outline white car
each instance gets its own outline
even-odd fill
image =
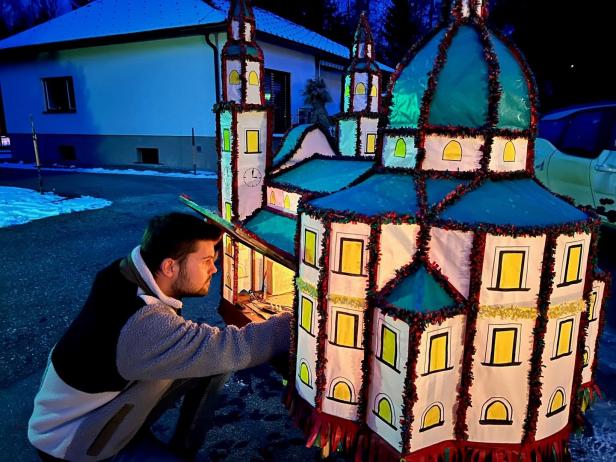
[[[535,150],[535,169],[536,177],[551,190],[557,193],[572,197],[577,205],[591,206],[601,217],[603,223],[616,229],[616,103],[599,103],[551,112],[540,120]]]

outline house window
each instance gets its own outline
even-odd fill
[[[341,238],[340,243],[340,251],[339,272],[350,275],[362,275],[363,265],[364,241],[359,239]]]
[[[360,82],[356,85],[355,94],[358,95],[365,95],[366,93],[366,88],[365,84]]]
[[[299,371],[299,375],[301,382],[310,387],[312,387],[311,380],[311,376],[309,368],[306,362],[305,361],[301,361]]]
[[[447,369],[448,357],[448,333],[443,333],[432,335],[429,339],[428,362],[428,368],[427,373],[437,372]]]
[[[309,299],[305,297],[302,297],[301,309],[300,326],[308,333],[312,334],[313,307],[313,302]]]
[[[159,164],[159,150],[156,148],[137,148],[138,158],[140,163],[155,164]]]
[[[376,85],[372,85],[371,88],[370,95],[371,97],[375,97],[378,96],[378,90]]]
[[[270,193],[269,199],[269,203],[272,205],[275,205],[276,203],[276,196],[274,191],[272,190]]]
[[[224,242],[225,254],[228,255],[232,257],[233,255],[233,244],[231,238],[228,234],[225,234]]]
[[[376,396],[376,404],[374,412],[378,417],[390,426],[395,428],[393,422],[394,424],[394,418],[393,407],[391,401],[387,397],[383,395]]]
[[[230,129],[228,128],[224,128],[223,131],[223,151],[228,152],[231,150],[231,140]]]
[[[505,328],[493,328],[492,331],[491,352],[489,360],[489,365],[497,365],[501,366],[506,365],[512,365],[516,364],[517,341],[518,333],[518,329],[507,327]]]
[[[258,75],[255,71],[251,71],[249,74],[249,84],[252,85],[259,85],[259,79]]]
[[[383,323],[381,331],[381,348],[379,358],[385,363],[396,369],[397,361],[397,333]]]
[[[264,83],[263,85],[266,99],[269,103],[274,105],[274,120],[273,133],[284,133],[290,128],[291,120],[291,108],[290,73],[265,69]]]
[[[352,391],[350,385],[344,381],[340,380],[333,385],[331,394],[331,398],[337,401],[345,402],[350,403],[352,400]]]
[[[586,347],[583,354],[583,367],[587,367],[589,365],[590,355],[590,351],[588,347]]]
[[[305,228],[304,235],[304,249],[303,262],[311,266],[316,266],[316,246],[317,234],[313,231]]]
[[[588,313],[588,318],[589,322],[595,321],[597,320],[596,311],[597,299],[598,295],[596,291],[592,291],[589,298]]]
[[[558,388],[553,394],[549,402],[548,411],[546,415],[548,418],[562,411],[566,408],[565,397],[564,391],[562,388]]]
[[[462,148],[460,143],[456,140],[452,140],[444,147],[443,152],[442,159],[449,161],[461,161],[462,157]]]
[[[406,143],[403,138],[399,138],[396,142],[394,152],[394,156],[396,157],[405,158],[406,156]]]
[[[499,252],[498,267],[495,290],[518,290],[523,289],[525,262],[526,258],[526,252],[522,250],[503,250]]]
[[[482,414],[482,419],[479,423],[483,425],[512,425],[512,417],[511,406],[503,399],[490,399],[484,406]]]
[[[229,84],[232,85],[238,85],[241,83],[240,76],[239,72],[236,70],[231,70],[231,72],[229,74]]]
[[[225,202],[225,218],[227,221],[231,221],[232,216],[232,212],[231,203],[229,202]]]
[[[245,130],[246,140],[246,153],[260,153],[260,139],[259,130]]]
[[[335,326],[334,339],[333,343],[340,346],[350,347],[355,348],[357,340],[357,333],[359,321],[359,316],[354,314],[338,311],[335,318]]]
[[[575,244],[567,247],[564,265],[564,271],[562,285],[568,285],[581,282],[580,275],[582,251],[582,244]]]
[[[429,430],[429,429],[443,425],[444,421],[443,416],[443,406],[439,403],[435,403],[427,408],[422,417],[421,424],[420,432],[423,431]]]
[[[503,161],[506,162],[515,162],[516,152],[515,147],[512,141],[508,141],[505,145],[504,147],[503,154]]]
[[[290,198],[288,195],[285,195],[284,198],[284,208],[287,209],[291,209],[291,205]]]
[[[376,134],[367,134],[366,141],[366,146],[365,153],[368,154],[374,154],[376,150]]]
[[[76,108],[75,103],[75,98],[72,77],[56,77],[52,78],[46,78],[42,79],[44,89],[45,103],[45,108],[46,112],[59,113],[66,113],[75,112]]]
[[[556,355],[551,359],[554,359],[571,354],[571,348],[573,329],[573,319],[567,319],[559,322],[557,327],[556,348]]]
[[[75,146],[71,145],[62,145],[58,146],[58,151],[60,156],[60,160],[63,161],[74,161],[77,159]]]

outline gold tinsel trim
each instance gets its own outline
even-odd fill
[[[516,320],[529,319],[535,319],[537,316],[537,308],[533,307],[516,305],[507,305],[503,306],[480,306],[479,313],[479,318],[495,318]],[[586,305],[585,300],[581,299],[572,302],[568,302],[551,306],[548,311],[548,318],[555,319],[574,314],[580,313],[586,309]]]
[[[316,286],[314,286],[305,281],[300,277],[296,277],[296,284],[299,290],[311,296],[317,298],[318,294]]]
[[[364,308],[366,303],[365,299],[357,297],[353,297],[339,294],[329,294],[327,298],[331,302],[336,304],[340,304],[357,308]],[[311,296],[316,298],[318,295],[317,288],[299,277],[296,277],[296,284],[299,290]]]

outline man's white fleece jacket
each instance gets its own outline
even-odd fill
[[[247,368],[266,362],[277,354],[288,351],[290,339],[290,313],[273,316],[267,322],[250,324],[241,329],[231,326],[222,329],[185,320],[178,312],[183,303],[162,293],[144,262],[137,247],[125,261],[118,260],[97,274],[89,296],[82,310],[52,351],[35,402],[28,430],[29,441],[38,449],[54,457],[74,461],[101,460],[114,455],[126,445],[139,429],[152,409],[175,379],[209,376]],[[140,283],[130,281],[125,272],[127,260]]]

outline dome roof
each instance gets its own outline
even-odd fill
[[[488,30],[482,22],[453,23],[448,29],[439,31],[420,49],[406,58],[400,65],[392,82],[390,110],[388,128],[417,128],[422,115],[427,115],[426,123],[431,126],[439,126],[477,129],[491,126],[490,101],[497,101],[496,119],[493,128],[501,129],[526,130],[530,128],[531,112],[530,84],[518,56],[512,48]],[[494,65],[497,85],[490,85],[490,62],[493,58]],[[423,101],[426,105],[427,114],[421,114]]]

